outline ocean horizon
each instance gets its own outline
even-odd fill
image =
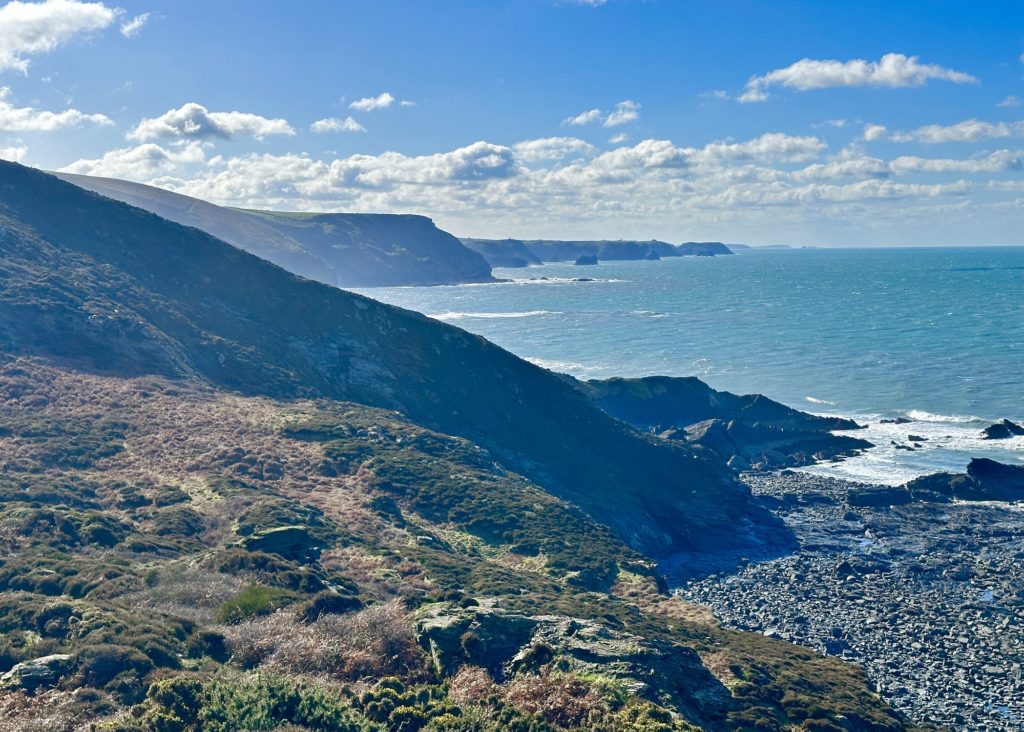
[[[582,379],[657,375],[697,376],[715,388],[740,393],[760,393],[806,412],[851,417],[867,427],[856,434],[877,445],[858,457],[807,467],[809,472],[874,483],[898,484],[917,476],[940,471],[962,472],[972,457],[985,457],[1016,464],[1024,463],[1024,438],[981,440],[983,428],[1001,419],[1024,420],[1018,380],[1024,363],[1024,246],[760,249],[741,250],[734,256],[669,258],[658,261],[609,261],[593,266],[553,263],[521,269],[494,269],[503,283],[431,287],[366,288],[357,291],[379,300],[415,310],[483,336],[535,364]],[[881,421],[909,418],[905,425]]]

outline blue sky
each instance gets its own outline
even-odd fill
[[[343,0],[265,1],[84,2],[49,0],[0,4],[0,156],[44,168],[128,178],[226,204],[283,209],[417,212],[459,235],[692,239],[823,245],[1024,243],[1024,5],[1018,2],[684,2],[680,0],[349,2]]]

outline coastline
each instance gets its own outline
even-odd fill
[[[663,566],[681,598],[710,607],[722,625],[797,643],[862,666],[879,694],[915,721],[945,724],[951,728],[1018,732],[1024,725],[1024,672],[1018,650],[1024,645],[1024,506],[997,502],[933,504],[918,503],[893,508],[850,508],[844,499],[847,489],[864,485],[806,473],[786,472],[743,476],[758,501],[780,516],[800,541],[800,550],[772,557],[752,558],[731,569],[725,565],[704,577],[672,579],[673,562]],[[695,557],[677,557],[678,567]]]

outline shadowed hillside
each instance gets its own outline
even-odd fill
[[[422,425],[469,438],[558,495],[570,498],[616,531],[630,546],[654,555],[694,546],[740,545],[761,539],[757,524],[776,536],[776,523],[750,504],[749,495],[717,458],[647,436],[604,414],[568,381],[517,358],[481,338],[412,313],[296,277],[195,229],[183,228],[147,212],[106,199],[29,168],[7,163],[0,165],[0,223],[3,227],[0,314],[0,347],[55,357],[108,374],[189,376],[241,392],[279,397],[322,396],[400,410]]]
[[[152,212],[177,223],[198,228],[216,237],[307,278],[342,287],[359,287],[444,284],[492,281],[489,265],[481,256],[463,246],[455,237],[439,229],[427,217],[411,215],[355,214],[294,214],[245,210],[223,207],[154,187],[127,181],[57,172],[58,177],[105,196]]]

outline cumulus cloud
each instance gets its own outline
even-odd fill
[[[995,173],[1022,170],[1022,153],[1000,150],[985,156],[966,159],[947,159],[925,158],[913,156],[901,156],[891,161],[889,167],[895,174],[924,173]]]
[[[15,162],[20,162],[24,160],[28,152],[28,147],[24,145],[16,145],[14,146],[0,147],[0,160],[3,160]]]
[[[631,100],[623,100],[615,105],[615,109],[606,114],[604,110],[597,108],[590,109],[565,119],[562,123],[565,126],[582,126],[600,122],[604,127],[609,128],[623,125],[637,120],[640,116],[639,112],[641,105]]]
[[[204,107],[196,103],[187,103],[178,109],[173,109],[156,118],[144,119],[127,135],[128,139],[143,142],[159,139],[200,140],[215,138],[227,140],[240,135],[248,135],[260,139],[273,135],[294,135],[295,131],[286,120],[279,118],[270,119],[252,113],[236,112],[210,112]]]
[[[805,161],[821,153],[827,146],[825,142],[819,138],[811,136],[793,136],[782,133],[767,133],[754,139],[738,143],[724,142],[711,143],[701,151],[701,155],[707,159],[713,159],[735,161],[759,161],[770,162],[774,161],[793,162]]]
[[[568,118],[563,121],[563,125],[572,126],[581,126],[593,123],[601,119],[603,115],[603,110],[596,108],[579,113],[579,114]]]
[[[38,3],[31,3],[14,0],[0,8],[0,70],[13,69],[26,73],[29,65],[29,56],[50,52],[79,35],[103,29],[112,24],[117,16],[117,11],[99,2],[79,2],[75,0],[48,0]]]
[[[976,119],[970,119],[951,125],[926,125],[910,131],[893,133],[889,139],[898,142],[919,142],[929,144],[956,142],[976,142],[992,139],[1024,137],[1024,120],[1012,122],[989,122]]]
[[[135,38],[152,16],[152,13],[147,12],[136,16],[121,24],[120,29],[121,34],[127,38]]]
[[[310,128],[313,133],[327,133],[348,132],[365,133],[366,129],[353,118],[350,116],[344,119],[334,118],[327,118],[318,120],[313,123]]]
[[[597,150],[590,144],[577,138],[567,137],[550,137],[520,142],[513,146],[513,150],[518,159],[526,163],[534,162],[562,160],[571,155],[591,155]]]
[[[988,191],[975,177],[1020,170],[1024,155],[1009,149],[963,159],[904,156],[891,160],[866,155],[857,143],[827,157],[827,144],[818,137],[771,132],[750,139],[715,141],[702,146],[684,146],[665,139],[648,139],[603,150],[571,135],[527,140],[508,146],[482,141],[425,156],[393,152],[320,158],[305,154],[255,154],[206,157],[210,149],[202,140],[165,146],[146,143],[66,166],[67,171],[128,178],[223,204],[257,208],[427,213],[443,227],[459,232],[551,236],[553,229],[589,236],[635,236],[638,229],[671,240],[665,221],[688,232],[699,221],[721,233],[726,222],[741,222],[752,231],[779,231],[780,222],[814,216],[834,229],[844,216],[857,231],[886,224],[907,226],[906,217],[935,226],[941,210],[957,211],[949,220],[962,221],[962,207],[975,205],[974,190]]]
[[[1001,100],[996,106],[1002,108],[1020,107],[1023,101],[1018,97],[1014,95],[1009,95]]]
[[[41,110],[30,107],[15,107],[10,101],[10,88],[0,86],[0,131],[15,132],[47,132],[70,127],[77,127],[84,124],[113,125],[113,121],[103,114],[87,114],[72,108],[57,112]]]
[[[352,102],[349,106],[352,109],[365,112],[388,108],[394,104],[396,100],[394,96],[386,91],[374,97],[367,97]]]
[[[907,56],[897,53],[888,53],[876,62],[858,59],[848,61],[803,59],[787,67],[774,70],[764,75],[751,77],[747,82],[744,92],[738,99],[742,102],[759,102],[767,100],[770,87],[778,86],[803,91],[815,89],[842,87],[887,87],[894,88],[923,86],[930,80],[941,80],[959,84],[977,83],[977,79],[968,74],[933,64],[922,64],[916,56]]]
[[[625,100],[617,104],[615,110],[610,113],[603,122],[603,127],[611,127],[620,126],[634,121],[639,118],[639,113],[640,105],[632,100]]]
[[[176,149],[168,149],[153,143],[147,143],[132,147],[111,150],[98,159],[84,159],[59,169],[64,172],[141,181],[151,181],[157,176],[180,170],[182,166],[202,163],[206,160],[201,144],[192,142]]]
[[[884,125],[869,123],[864,126],[862,136],[865,141],[875,141],[884,140],[888,134],[888,130]]]

